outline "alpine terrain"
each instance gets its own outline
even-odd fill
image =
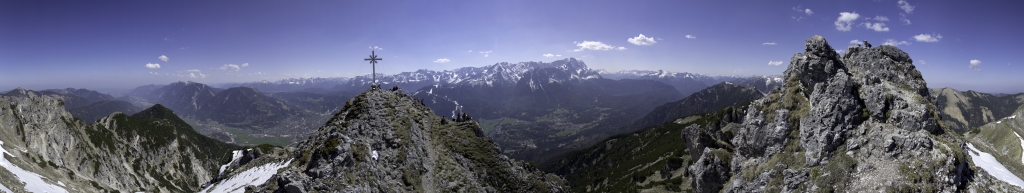
[[[836,191],[865,192],[883,191],[906,192],[910,191],[939,192],[982,191],[1019,192],[1021,188],[992,177],[984,161],[965,138],[949,129],[938,114],[938,110],[928,99],[932,95],[908,54],[893,46],[886,45],[870,48],[850,46],[842,57],[819,35],[806,40],[804,53],[795,53],[783,75],[786,83],[762,98],[745,105],[734,106],[713,112],[682,117],[674,121],[626,135],[613,137],[588,148],[566,154],[559,159],[543,164],[546,169],[565,176],[573,190],[583,192],[614,192],[643,190],[681,192],[830,192]],[[1020,155],[1010,150],[1009,157]]]

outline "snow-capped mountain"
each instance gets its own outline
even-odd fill
[[[546,63],[542,62],[525,62],[513,63],[503,62],[481,67],[465,67],[452,70],[437,71],[427,70],[420,70],[413,72],[405,72],[397,74],[387,75],[378,74],[377,78],[378,84],[385,85],[398,85],[404,88],[412,87],[414,90],[426,86],[454,86],[458,85],[479,86],[513,86],[520,80],[525,72],[536,69],[553,68],[568,72],[572,72],[568,79],[589,79],[602,78],[599,74],[587,67],[583,61],[571,58]],[[349,81],[348,86],[353,87],[365,87],[370,85],[372,81],[372,76],[368,75],[358,76]]]
[[[611,72],[603,70],[596,71],[603,77],[611,79],[625,79],[654,80],[671,85],[684,95],[688,95],[703,89],[722,82],[730,82],[745,86],[753,86],[765,93],[781,84],[782,80],[781,76],[777,75],[743,77],[745,76],[717,75],[709,75],[685,72],[673,72],[661,70],[626,70],[615,72]]]

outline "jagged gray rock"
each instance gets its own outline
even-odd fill
[[[728,173],[729,171],[729,163],[724,159],[719,157],[728,155],[721,155],[726,153],[715,154],[712,149],[704,147],[700,154],[700,158],[689,167],[689,170],[693,175],[692,185],[694,192],[709,193],[714,192],[718,192],[729,179]]]
[[[120,113],[115,113],[100,119],[94,124],[87,124],[71,115],[63,106],[63,97],[45,95],[22,89],[18,89],[0,98],[0,140],[11,155],[9,161],[26,170],[40,175],[54,184],[72,192],[99,192],[110,191],[129,192],[136,191],[159,192],[192,192],[198,190],[198,186],[211,179],[216,175],[219,159],[235,147],[206,137],[197,133],[183,121],[177,118],[170,110],[157,105],[131,116]],[[25,185],[15,179],[3,177],[0,181],[5,186],[17,190]]]

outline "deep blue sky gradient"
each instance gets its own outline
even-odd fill
[[[908,42],[897,46],[910,54],[932,88],[951,87],[961,90],[1010,93],[1024,92],[1024,64],[1021,60],[1024,29],[1024,3],[1017,1],[906,1],[915,8],[908,13],[894,0],[759,1],[495,1],[68,1],[0,1],[0,91],[21,87],[32,89],[65,88],[129,88],[145,84],[161,84],[190,80],[206,83],[242,82],[300,77],[350,77],[369,74],[370,66],[364,61],[373,45],[384,49],[375,52],[386,60],[378,64],[378,72],[387,74],[420,69],[443,70],[469,66],[482,66],[502,62],[549,61],[573,57],[583,60],[592,68],[614,71],[631,69],[656,70],[722,75],[764,75],[781,74],[793,53],[802,52],[804,39],[821,34],[837,49],[845,49],[851,40],[867,40],[877,46],[889,39]],[[835,24],[841,12],[858,13],[850,31],[839,31]],[[582,41],[598,41],[623,50],[586,50],[574,52]],[[626,40],[640,35],[656,38],[657,43],[645,46],[632,44]],[[920,34],[942,35],[938,42],[918,42],[913,37]],[[863,22],[884,23],[890,31],[879,32],[864,27]],[[970,69],[970,60],[982,61],[980,70]],[[159,69],[146,68],[149,63],[161,64]],[[901,21],[901,13],[912,22],[908,25]],[[239,69],[221,68],[228,64],[238,65]],[[783,61],[779,66],[768,65],[769,61]],[[872,20],[877,16],[888,17],[888,21]],[[166,54],[168,61],[157,59]],[[435,63],[442,58],[450,62]],[[544,54],[561,55],[547,58]]]

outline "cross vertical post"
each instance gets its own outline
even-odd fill
[[[376,86],[376,81],[375,74],[376,76],[375,69],[375,65],[379,60],[383,60],[382,58],[378,58],[375,54],[375,51],[371,51],[371,53],[370,58],[367,58],[363,60],[366,61],[370,61],[370,62],[373,66],[373,81],[371,84],[371,86]]]

